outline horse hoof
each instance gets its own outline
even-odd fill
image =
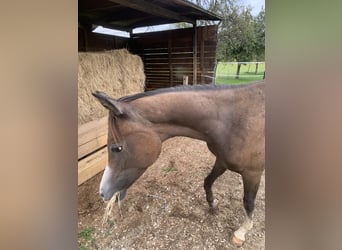
[[[218,211],[218,207],[217,204],[218,206],[218,202],[219,201],[215,200],[209,205],[209,212],[213,214],[214,214]]]
[[[218,199],[217,201],[216,199],[212,201],[209,205],[210,209],[215,209],[216,208],[218,204]]]
[[[231,240],[233,244],[237,247],[241,247],[244,243],[244,241],[238,238],[234,235],[233,234],[232,240]]]

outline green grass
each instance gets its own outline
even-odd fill
[[[178,170],[177,169],[173,167],[166,167],[168,168],[164,168],[163,171],[167,173],[173,172]]]
[[[86,241],[90,242],[92,246],[93,245],[95,244],[95,239],[92,234],[95,230],[95,228],[88,228],[90,229],[85,229],[80,232],[78,236]],[[79,243],[78,250],[89,250],[89,248],[88,248],[82,244]]]
[[[228,64],[218,63],[216,71],[216,83],[219,84],[239,84],[262,80],[265,69],[265,63],[259,64],[258,68],[258,72],[256,75],[255,72],[256,64],[253,64],[241,65],[240,72],[240,79],[235,79],[235,77],[237,69],[237,64]]]
[[[91,241],[93,239],[91,234],[95,231],[95,228],[88,228],[90,229],[85,229],[80,232],[79,235],[80,238],[84,238],[85,240],[89,240]]]

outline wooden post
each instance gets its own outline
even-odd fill
[[[170,85],[172,88],[173,84],[173,75],[172,58],[172,44],[171,33],[169,30],[168,35],[168,57],[169,71],[169,75]]]
[[[218,62],[216,60],[214,67],[214,72],[213,70],[214,74],[213,72],[213,78],[211,83],[214,84],[216,84],[216,74],[217,66]]]
[[[203,76],[205,74],[204,69],[204,39],[205,41],[204,33],[204,28],[201,29],[201,33],[200,40],[201,38],[200,45],[200,68],[201,82],[199,83],[203,84],[206,83]],[[208,31],[206,30],[205,30],[206,33]]]
[[[197,23],[196,21],[193,25],[193,83],[194,85],[197,84]]]
[[[188,76],[184,75],[183,78],[183,85],[188,85]]]

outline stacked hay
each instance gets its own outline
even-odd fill
[[[140,57],[129,53],[125,48],[120,50],[116,50],[101,52],[79,52],[78,79],[78,124],[79,126],[90,121],[101,118],[107,115],[108,113],[91,94],[96,90],[102,91],[113,97],[118,98],[127,95],[143,92],[144,88],[145,79],[143,63]]]

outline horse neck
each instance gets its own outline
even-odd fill
[[[209,108],[204,104],[210,102],[207,95],[203,92],[200,93],[196,92],[188,92],[186,93],[182,92],[176,93],[170,92],[172,93],[165,93],[157,95],[144,97],[131,102],[135,109],[146,119],[151,122],[152,128],[160,137],[162,141],[164,141],[172,137],[179,136],[183,136],[206,141],[207,139],[205,126],[202,121],[210,119],[211,114]]]

